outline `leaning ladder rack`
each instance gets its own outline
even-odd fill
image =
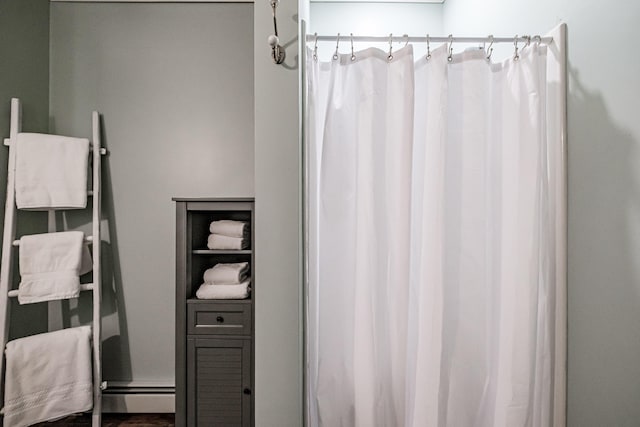
[[[95,111],[92,114],[92,139],[91,143],[92,169],[92,189],[88,191],[88,196],[92,196],[92,235],[85,240],[92,243],[93,273],[92,283],[81,285],[81,291],[93,291],[92,345],[93,371],[93,394],[92,427],[101,427],[102,391],[107,386],[102,381],[101,358],[101,276],[100,260],[101,240],[100,232],[101,224],[101,156],[106,155],[106,150],[101,145],[100,118],[99,113]],[[12,98],[11,106],[10,137],[4,140],[4,145],[9,146],[9,154],[7,174],[7,186],[1,260],[0,265],[0,343],[2,347],[2,356],[0,356],[0,400],[4,402],[4,374],[5,364],[4,349],[8,341],[10,322],[10,303],[12,298],[17,297],[18,291],[12,289],[13,279],[13,264],[12,257],[14,249],[19,246],[19,241],[15,241],[17,209],[15,199],[16,137],[21,131],[21,106],[19,98]],[[51,208],[48,212],[48,232],[56,232],[55,210]]]

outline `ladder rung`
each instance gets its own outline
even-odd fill
[[[92,242],[93,240],[93,236],[86,236],[84,239],[85,242]],[[14,240],[12,244],[15,248],[16,247],[20,246],[20,240]]]
[[[5,146],[10,146],[11,144],[11,138],[4,138],[4,140],[3,142]],[[105,148],[100,148],[100,155],[104,155],[103,156],[107,154],[107,149]],[[92,146],[90,146],[90,150],[92,150]]]
[[[107,154],[107,149],[103,147],[101,147],[99,152],[101,153],[99,154],[103,156]],[[90,151],[93,151],[93,143],[91,143],[90,146]]]
[[[80,287],[80,291],[92,291],[94,288],[93,283],[88,283],[90,284],[81,284]],[[8,296],[11,297],[17,297],[18,295],[18,290],[12,290],[8,292]]]

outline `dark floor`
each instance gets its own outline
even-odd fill
[[[174,414],[103,414],[102,419],[102,427],[160,427],[171,427],[175,426],[174,418]],[[36,424],[39,427],[64,427],[68,426],[79,427],[91,427],[91,414],[84,414],[75,416],[68,417],[61,420]]]

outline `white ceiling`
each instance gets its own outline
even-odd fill
[[[111,2],[126,3],[128,2],[133,3],[156,3],[169,2],[174,3],[178,2],[191,3],[203,3],[226,2],[254,2],[254,0],[217,0],[213,1],[209,0],[50,0],[50,2],[103,2],[107,3]],[[440,4],[445,2],[445,0],[310,0],[311,2],[350,3],[368,3],[366,2],[375,3],[433,3]]]

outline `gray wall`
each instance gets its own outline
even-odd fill
[[[10,108],[11,98],[16,97],[21,99],[23,107],[23,130],[34,132],[42,132],[47,130],[49,89],[48,76],[49,50],[49,7],[48,0],[1,0],[0,5],[0,57],[2,61],[0,68],[0,140],[9,136]],[[47,326],[47,314],[46,307],[38,305],[16,307],[12,312],[10,338],[46,331]],[[18,235],[46,231],[46,215],[36,213],[20,212],[17,218]],[[0,232],[2,232],[5,206],[8,147],[0,145],[0,208]],[[19,280],[19,272],[15,268],[14,275],[15,280]]]
[[[90,136],[91,110],[98,110],[103,116],[105,144],[111,153],[104,162],[105,267],[104,324],[105,328],[104,377],[112,381],[131,381],[137,384],[174,384],[174,329],[175,229],[173,196],[188,197],[253,196],[253,148],[253,4],[195,4],[51,3],[50,116],[52,133]],[[88,217],[69,220],[71,227],[85,228]]]
[[[317,33],[327,35],[341,34],[340,53],[348,53],[350,49],[349,34],[352,33],[356,36],[388,36],[391,32],[395,37],[405,34],[426,36],[427,32],[433,36],[443,34],[443,9],[441,4],[415,3],[361,3],[315,2],[310,4],[310,17],[309,34]],[[320,42],[318,46],[318,54],[321,61],[329,61],[335,50],[335,42]],[[388,51],[388,43],[357,43],[353,44],[355,51],[373,46]],[[413,45],[415,57],[426,54],[426,43],[421,43]],[[394,44],[394,50],[404,46],[403,42]]]
[[[568,102],[569,251],[568,256],[568,422],[570,426],[637,426],[640,422],[640,265],[639,203],[640,157],[638,146],[640,142],[640,59],[634,51],[640,12],[638,2],[617,2],[554,0],[531,1],[491,0],[480,3],[472,0],[448,0],[445,4],[445,29],[456,34],[534,34],[549,30],[562,20],[568,23],[569,93]]]
[[[300,295],[302,284],[300,277],[300,168],[300,147],[298,135],[298,80],[297,33],[298,5],[296,0],[281,0],[277,12],[281,44],[286,47],[287,58],[284,65],[273,65],[266,39],[274,30],[268,2],[256,1],[254,25],[255,43],[255,161],[256,227],[256,271],[258,283],[255,290],[256,360],[256,408],[255,417],[257,426],[274,427],[298,427],[302,425],[302,340],[300,306]]]
[[[4,65],[0,69],[0,134],[3,138],[9,136],[10,101],[11,97],[18,97],[22,100],[25,120],[24,127],[27,131],[41,132],[47,129],[49,89],[48,71],[49,57],[49,0],[2,0],[0,4],[0,53]],[[7,149],[0,149],[1,165],[5,177]],[[2,209],[4,209],[4,194],[6,187],[3,183],[2,188]]]

